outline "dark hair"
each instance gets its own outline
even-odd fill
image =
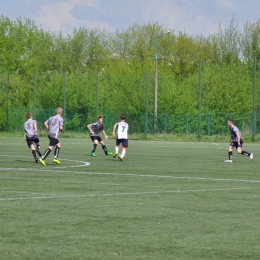
[[[97,119],[100,119],[104,117],[102,115],[98,115]]]
[[[233,125],[233,119],[231,118],[230,117],[227,121],[232,123]]]
[[[120,114],[120,119],[123,120],[127,119],[126,118],[126,116],[122,114],[121,116]]]
[[[32,117],[33,116],[31,112],[27,112],[26,115],[27,120],[28,119]]]

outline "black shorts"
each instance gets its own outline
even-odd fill
[[[118,146],[122,143],[122,146],[127,147],[128,147],[128,139],[117,139],[116,142],[117,147]]]
[[[230,145],[232,148],[236,148],[236,149],[240,147],[241,148],[242,148],[243,142],[243,140],[240,140],[240,146],[238,146],[238,142],[232,141],[230,144]]]
[[[97,140],[98,142],[102,142],[102,140],[100,136],[90,136],[91,139],[94,143],[94,140]]]
[[[30,138],[26,136],[26,141],[29,148],[31,148],[32,144],[33,146],[35,142],[36,146],[40,141],[39,142],[39,138]]]
[[[49,142],[49,146],[54,147],[59,143],[59,140],[56,138],[55,138],[48,136],[48,137],[50,141]]]

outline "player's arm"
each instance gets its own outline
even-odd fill
[[[237,137],[237,142],[239,147],[241,144],[240,143],[241,137],[240,139],[240,134],[238,133],[236,133]]]
[[[106,134],[104,130],[102,130],[103,134],[104,134],[105,140],[108,140],[108,136]]]
[[[116,133],[115,132],[118,125],[117,122],[115,125],[114,123],[112,135],[115,136],[116,136]]]
[[[63,125],[60,125],[59,128],[59,129],[62,133],[64,130]]]
[[[44,122],[44,124],[47,130],[48,130],[49,126],[48,124],[48,120]]]
[[[92,135],[93,133],[94,135],[94,132],[91,128],[91,124],[88,124],[87,127]]]
[[[37,125],[35,121],[34,123],[34,130],[33,130],[35,134],[37,131]]]

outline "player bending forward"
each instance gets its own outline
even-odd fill
[[[104,130],[103,120],[103,116],[101,115],[99,115],[97,119],[97,122],[90,124],[87,125],[88,130],[89,128],[90,133],[90,137],[93,143],[92,150],[90,156],[96,157],[95,151],[98,144],[99,143],[101,144],[102,148],[105,153],[105,155],[111,155],[112,153],[113,152],[108,152],[106,147],[104,143],[99,135],[99,132],[102,131],[106,140],[108,140],[108,138]]]
[[[40,152],[40,143],[37,132],[37,124],[36,120],[33,120],[33,116],[32,113],[28,112],[26,115],[27,120],[24,124],[24,129],[26,133],[26,141],[28,146],[31,150],[36,163],[39,161],[37,156],[36,153],[41,157],[42,155]],[[36,151],[35,148],[34,143],[35,145],[36,143]]]
[[[232,162],[233,158],[232,157],[232,149],[235,148],[237,149],[238,154],[244,155],[245,156],[249,156],[251,162],[253,159],[253,153],[249,153],[245,151],[242,151],[242,149],[243,141],[242,136],[239,130],[233,123],[233,119],[228,119],[227,122],[227,124],[230,128],[230,140],[231,142],[228,149],[228,153],[229,159],[224,162]]]
[[[125,122],[126,118],[126,116],[125,115],[121,115],[120,118],[120,122],[113,125],[113,136],[116,136],[116,132],[115,134],[116,128],[117,128],[117,137],[115,149],[115,153],[113,156],[114,159],[117,155],[119,159],[119,160],[124,161],[125,153],[126,155],[126,150],[128,146],[128,133],[129,125]],[[122,142],[122,150],[121,154],[118,155],[119,150],[119,146]]]
[[[58,139],[59,131],[63,131],[63,118],[61,117],[63,110],[61,107],[57,107],[59,108],[56,108],[56,115],[52,117],[49,118],[44,124],[48,131],[49,145],[48,149],[45,151],[41,159],[39,159],[39,160],[43,166],[46,166],[46,163],[44,161],[50,153],[55,146],[54,154],[54,158],[53,162],[57,164],[60,164],[60,160],[59,162],[58,157],[60,149],[60,143]]]

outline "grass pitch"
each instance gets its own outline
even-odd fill
[[[258,144],[244,144],[244,150],[254,153],[255,157],[252,163],[248,157],[239,155],[234,151],[233,163],[226,163],[228,143],[198,143],[147,141],[130,141],[124,163],[105,155],[99,145],[97,149],[97,158],[89,157],[92,144],[86,135],[86,139],[60,139],[62,147],[60,153],[61,166],[52,163],[52,153],[46,161],[47,167],[36,164],[23,138],[0,138],[0,259],[94,259],[106,260],[115,259],[131,260],[138,259],[160,260],[173,259],[260,259],[260,177],[259,170],[260,160]],[[41,138],[41,149],[43,153],[48,145],[48,139]],[[107,144],[108,151],[114,151],[115,140],[109,140]]]

